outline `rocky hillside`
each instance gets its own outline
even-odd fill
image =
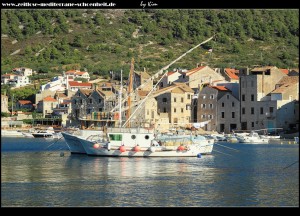
[[[214,40],[198,48],[184,57],[171,68],[194,68],[199,62],[214,67],[241,67],[257,65],[275,65],[280,68],[293,68],[298,67],[299,55],[299,10],[224,10],[136,10],[74,10],[65,9],[61,10],[1,10],[1,73],[10,72],[12,68],[24,66],[32,68],[42,73],[55,73],[74,68],[85,69],[96,76],[108,76],[110,70],[118,73],[122,68],[126,75],[129,71],[131,58],[135,57],[135,70],[147,69],[150,73],[154,73],[197,44],[215,34]]]

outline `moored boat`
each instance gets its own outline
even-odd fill
[[[97,130],[77,130],[75,131],[69,131],[61,132],[62,136],[63,136],[68,147],[71,153],[80,154],[86,154],[86,152],[78,138],[91,140],[96,139],[97,139],[97,137],[102,135],[103,133],[103,131]]]
[[[107,137],[103,136],[100,140],[91,140],[78,137],[79,140],[88,155],[97,156],[105,156],[128,157],[196,157],[205,154],[211,154],[214,143],[213,139],[208,140],[202,136],[193,136],[189,135],[181,136],[170,136],[166,137],[162,136],[155,137],[154,131],[141,131],[141,129],[125,128],[120,128],[122,131],[117,132],[115,127],[113,132],[108,132]],[[127,133],[124,129],[128,129]]]

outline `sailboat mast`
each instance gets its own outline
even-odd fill
[[[130,71],[129,76],[128,93],[128,105],[129,109],[127,110],[126,119],[128,120],[130,118],[131,112],[131,95],[133,83],[133,79],[134,63],[134,58],[132,58],[131,63]],[[130,122],[128,122],[128,127],[131,127]]]
[[[121,117],[122,113],[121,111],[122,105],[122,98],[121,100],[122,96],[122,87],[123,89],[122,80],[122,69],[121,72],[121,78],[120,83],[119,98],[119,127],[123,126],[122,125],[122,115]]]

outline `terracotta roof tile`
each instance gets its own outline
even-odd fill
[[[170,71],[168,73],[167,71],[167,76],[169,76],[175,73],[176,72]]]
[[[201,66],[190,70],[186,72],[186,76],[188,76],[192,75],[192,74],[197,72],[201,70],[207,66]]]
[[[56,102],[58,101],[50,96],[48,96],[44,98],[43,101],[46,102]]]
[[[73,87],[75,86],[80,87],[90,87],[93,85],[90,83],[80,83],[76,81],[69,81],[69,85]]]
[[[228,89],[224,86],[208,86],[215,89],[219,91],[231,91]]]
[[[289,73],[288,69],[278,69],[280,70],[285,74],[287,75]]]
[[[225,72],[228,76],[229,77],[232,79],[236,79],[236,80],[240,78],[236,75],[236,70],[235,69],[225,68]]]
[[[29,100],[19,100],[18,102],[23,105],[30,104],[31,104],[33,103]]]

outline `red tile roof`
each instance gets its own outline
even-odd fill
[[[169,72],[167,72],[167,76],[169,76],[175,73],[176,72],[171,71]]]
[[[280,70],[285,74],[287,75],[289,73],[288,69],[278,69]]]
[[[57,102],[57,100],[56,100],[50,96],[48,96],[44,98],[43,101],[48,102]]]
[[[192,74],[201,70],[207,66],[201,66],[190,70],[186,72],[186,76],[190,76]]]
[[[79,87],[90,87],[93,85],[90,83],[80,83],[76,81],[69,81],[69,85],[72,87],[76,86]]]
[[[31,104],[33,103],[29,100],[19,100],[18,102],[22,105]]]
[[[78,71],[80,72],[75,72],[76,75],[82,75],[87,72],[82,72]]]
[[[210,86],[210,87],[215,89],[219,91],[231,91],[228,89],[224,86]]]
[[[236,75],[236,70],[234,69],[229,68],[225,68],[225,72],[228,76],[228,77],[232,79],[236,79],[236,80],[240,78]]]

